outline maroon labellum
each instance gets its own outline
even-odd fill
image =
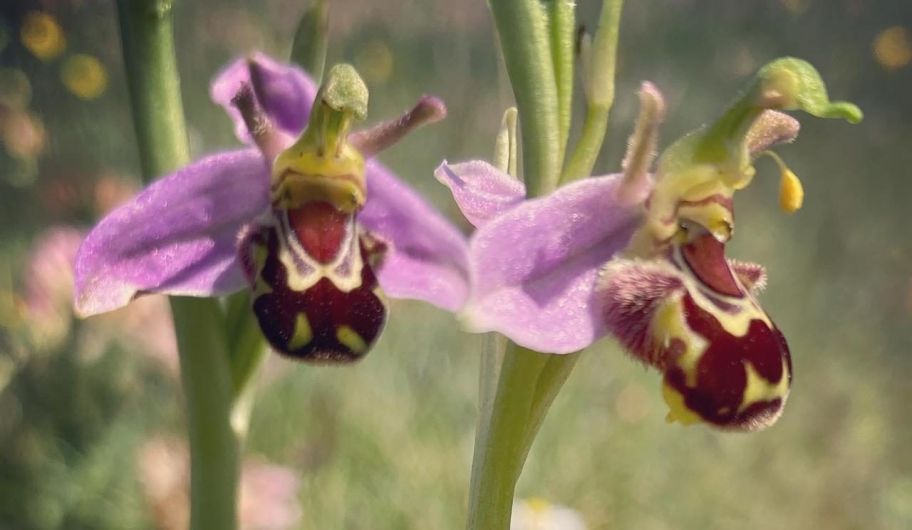
[[[304,207],[287,211],[273,211],[273,224],[265,224],[254,229],[240,247],[248,249],[243,261],[253,288],[253,308],[263,333],[274,349],[281,353],[301,360],[316,361],[352,361],[358,359],[369,350],[378,337],[386,319],[386,308],[379,295],[379,289],[374,269],[379,264],[386,246],[367,235],[359,234],[352,215],[341,212],[327,203],[309,203]]]
[[[688,241],[673,244],[661,258],[651,260],[615,259],[604,268],[600,292],[604,302],[604,315],[609,328],[633,356],[664,372],[663,394],[670,409],[668,419],[686,424],[703,421],[725,428],[757,430],[772,424],[780,414],[788,393],[791,377],[791,358],[785,339],[756,301],[751,290],[762,284],[763,277],[759,266],[727,261],[724,255],[724,245],[706,231]]]

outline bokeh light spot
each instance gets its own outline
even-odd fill
[[[31,99],[32,91],[31,83],[25,73],[19,69],[7,68],[0,68],[0,105],[9,107],[15,109],[23,109],[27,107]]]
[[[908,29],[900,26],[892,26],[881,31],[876,37],[873,44],[873,53],[876,61],[884,68],[888,70],[896,70],[906,66],[912,61],[912,38]]]
[[[780,0],[782,4],[791,14],[795,15],[799,15],[805,12],[810,6],[811,0]]]
[[[107,89],[108,79],[106,69],[99,60],[92,56],[81,54],[76,54],[66,59],[61,74],[64,85],[74,94],[83,99],[90,100],[98,97]]]
[[[391,50],[385,42],[378,40],[368,41],[356,54],[355,59],[355,65],[360,74],[364,77],[368,84],[377,85],[383,85],[391,78],[394,67],[394,59]]]
[[[651,396],[647,390],[637,383],[630,383],[621,390],[618,394],[615,401],[615,410],[617,414],[623,421],[631,424],[640,422],[646,418],[650,410],[650,402]]]
[[[33,11],[25,15],[21,31],[21,39],[24,46],[38,58],[45,61],[55,58],[63,52],[66,46],[66,42],[62,28],[53,16],[43,12]]]
[[[0,134],[5,148],[12,156],[22,159],[31,159],[36,157],[44,150],[46,143],[46,133],[42,122],[36,117],[25,111],[17,110],[5,115],[0,126]]]

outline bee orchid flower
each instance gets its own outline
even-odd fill
[[[579,351],[608,333],[614,336],[634,357],[664,373],[663,395],[669,407],[668,420],[688,424],[702,421],[725,429],[758,430],[770,425],[778,418],[788,394],[792,375],[790,354],[786,341],[756,298],[767,277],[762,266],[727,259],[724,246],[734,232],[733,195],[753,179],[755,158],[766,153],[774,158],[781,168],[780,205],[789,213],[800,207],[804,194],[799,180],[768,147],[797,137],[798,123],[780,110],[802,110],[818,117],[840,117],[856,123],[862,115],[853,104],[829,101],[818,73],[805,61],[786,57],[770,63],[718,121],[686,136],[665,150],[652,173],[657,131],[665,107],[660,92],[646,82],[641,91],[641,111],[621,173],[585,179],[561,187],[547,196],[525,201],[523,184],[481,160],[439,167],[436,177],[450,188],[464,215],[478,227],[469,245],[471,289],[462,317],[470,331],[498,331],[521,346],[541,352],[562,354]]]
[[[238,138],[252,147],[209,155],[157,181],[101,221],[84,240],[75,263],[76,311],[83,317],[116,309],[145,293],[208,297],[250,289],[253,308],[265,336],[276,351],[304,360],[353,360],[365,355],[377,338],[387,315],[380,291],[391,297],[420,299],[452,311],[462,306],[467,290],[466,242],[460,232],[372,156],[421,124],[437,121],[446,114],[442,101],[427,96],[399,119],[357,132],[350,132],[353,121],[365,118],[368,91],[354,69],[345,64],[332,68],[320,89],[300,70],[258,55],[232,63],[214,79],[211,95],[232,116]]]

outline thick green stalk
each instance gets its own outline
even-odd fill
[[[505,60],[517,103],[522,131],[523,171],[527,194],[531,197],[549,194],[557,184],[569,123],[572,88],[572,61],[567,62],[565,55],[569,50],[568,27],[572,27],[573,14],[571,2],[560,2],[554,6],[551,22],[539,0],[492,0],[491,4]],[[545,367],[553,366],[550,356],[527,350],[509,342],[503,360],[493,404],[483,402],[476,438],[467,524],[468,530],[508,530],[510,523],[515,486],[536,431],[560,384],[554,385],[554,389],[538,389],[536,383],[544,372],[553,371],[559,376],[570,371]],[[481,384],[485,385],[491,371],[491,367],[483,367]],[[548,376],[544,380],[553,381],[556,377]]]
[[[552,0],[550,7],[551,40],[558,104],[559,144],[559,159],[562,164],[568,138],[572,115],[572,101],[574,81],[574,50],[576,29],[575,24],[575,2],[571,0]]]
[[[551,354],[541,369],[535,385],[535,393],[533,397],[527,428],[526,443],[526,453],[530,449],[536,435],[552,403],[581,356],[581,352],[559,355]]]
[[[189,162],[189,151],[174,49],[170,0],[118,0],[118,7],[124,59],[143,176],[148,181]]]
[[[471,530],[508,530],[516,483],[536,434],[551,404],[575,365],[580,354],[558,355],[540,354],[510,343],[505,353],[493,405],[487,423],[478,425],[467,528]],[[571,4],[556,0],[552,6],[550,33],[551,61],[547,62],[541,48],[540,20],[546,19],[537,0],[523,1],[492,0],[491,4],[519,110],[522,133],[526,186],[530,197],[547,194],[557,186],[557,179],[547,164],[556,156],[559,164],[562,160],[570,114],[571,91],[567,90],[569,72],[564,55],[567,50],[567,26],[572,27],[573,13]],[[608,116],[614,97],[615,60],[622,0],[605,0],[598,33],[588,63],[583,65],[587,100],[587,116],[581,137],[561,176],[561,183],[590,174],[604,140]],[[553,66],[553,83],[547,83],[547,73],[538,71],[544,66]],[[528,64],[536,55],[539,61],[536,66]],[[552,86],[557,90],[553,98],[548,91]],[[553,125],[542,128],[546,122]]]
[[[487,449],[488,431],[491,424],[501,366],[503,361],[506,344],[506,338],[496,333],[489,333],[484,335],[479,368],[479,399],[473,462],[472,465],[469,502],[473,512],[478,504],[484,465],[491,464],[482,457]]]
[[[239,471],[239,453],[238,442],[230,423],[234,393],[229,366],[229,353],[222,329],[223,319],[216,300],[173,297],[171,303],[180,354],[182,378],[186,406],[191,456],[191,528],[195,530],[213,529],[230,530],[236,527],[236,494]],[[173,41],[171,0],[117,0],[124,60],[143,175],[147,181],[187,163],[189,155]]]
[[[172,297],[171,303],[181,360],[181,376],[185,395],[191,458],[191,530],[236,529],[236,502],[240,451],[238,435],[231,423],[235,393],[228,365],[228,349],[222,329],[223,321],[213,299]]]
[[[548,360],[548,355],[530,351],[509,342],[506,350],[498,382],[497,392],[487,427],[479,429],[474,458],[467,530],[505,530],[509,529],[516,481],[521,471],[528,449],[528,431],[536,390],[535,383]]]
[[[610,110],[614,101],[616,60],[620,20],[624,0],[604,0],[600,17],[599,27],[589,54],[582,59],[589,62],[582,64],[584,72],[584,90],[587,102],[587,109],[582,134],[561,174],[561,182],[565,183],[590,175],[595,164],[605,138]]]
[[[558,115],[558,100],[547,13],[538,0],[491,0],[490,4],[498,32],[508,74],[510,78],[519,112],[523,150],[523,172],[525,184],[531,195],[543,195],[556,186],[560,170],[560,137]]]
[[[231,376],[235,392],[235,398],[238,399],[244,393],[268,350],[257,320],[251,309],[251,297],[248,291],[242,291],[226,297],[225,318],[225,326],[228,347],[230,354],[230,361]]]

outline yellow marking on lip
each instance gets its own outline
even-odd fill
[[[746,383],[741,404],[738,410],[739,414],[750,406],[758,402],[769,401],[779,398],[784,401],[789,391],[788,383],[789,377],[787,363],[783,359],[782,364],[782,375],[780,379],[777,383],[772,383],[759,374],[750,362],[745,362],[744,365],[746,376]]]
[[[683,272],[680,276],[684,280],[685,287],[695,304],[707,313],[711,314],[727,333],[736,337],[744,337],[748,333],[752,320],[758,320],[764,323],[768,328],[773,329],[773,324],[766,314],[759,306],[750,294],[743,298],[737,298],[715,293],[714,296],[729,304],[738,307],[739,311],[733,314],[720,310],[707,296],[700,287],[702,283],[696,278],[683,256],[681,248],[676,248],[674,260],[681,264]]]
[[[684,373],[686,387],[695,388],[698,382],[697,370],[699,361],[709,346],[709,341],[688,325],[684,311],[683,294],[679,293],[664,301],[656,311],[651,322],[650,328],[654,342],[658,347],[668,349],[676,338],[684,344],[684,352],[672,361]],[[691,298],[696,305],[715,319],[727,333],[735,337],[744,338],[749,331],[751,322],[759,320],[772,330],[773,326],[767,315],[758,307],[751,297],[739,298],[717,295],[725,302],[737,306],[739,310],[734,315],[721,310],[700,290],[698,281],[685,263],[682,271],[667,263],[667,270],[682,280],[684,285],[683,289]],[[680,249],[676,249],[676,261],[684,262]]]
[[[312,328],[309,323],[308,316],[304,313],[298,313],[295,322],[294,332],[288,344],[289,349],[298,349],[308,344],[313,338]]]
[[[662,389],[663,398],[669,408],[668,413],[665,420],[669,423],[679,422],[683,425],[691,425],[703,421],[701,417],[693,411],[687,407],[683,395],[665,382],[663,382]]]
[[[337,340],[343,345],[347,347],[356,354],[364,354],[368,349],[368,345],[358,333],[352,328],[346,325],[342,325],[337,328],[336,335]]]
[[[683,309],[682,295],[678,294],[662,304],[656,312],[652,322],[653,335],[657,344],[666,349],[670,347],[674,339],[680,340],[684,345],[684,350],[678,358],[672,360],[685,374],[685,384],[692,388],[697,386],[697,364],[709,345],[707,341],[687,325]]]

